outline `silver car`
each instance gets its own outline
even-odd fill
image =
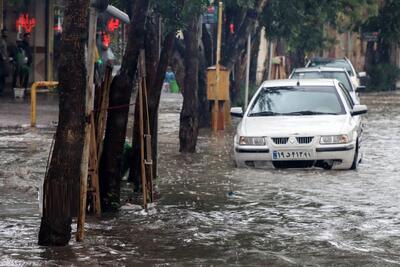
[[[346,69],[342,68],[320,67],[312,67],[308,68],[298,68],[293,70],[289,78],[291,79],[295,79],[299,80],[304,79],[337,79],[344,87],[349,93],[353,99],[354,103],[359,104],[360,100],[358,94],[358,92],[362,91],[366,88],[363,86],[355,87],[351,80],[351,79]]]

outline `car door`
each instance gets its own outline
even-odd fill
[[[350,120],[352,125],[357,132],[357,136],[359,140],[359,145],[361,144],[362,140],[363,129],[363,125],[361,120],[361,116],[357,115],[358,116],[351,116]],[[339,83],[339,87],[344,97],[346,103],[350,110],[353,110],[355,103],[353,99],[350,95],[350,94],[345,88],[343,84]]]

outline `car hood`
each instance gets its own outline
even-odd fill
[[[311,135],[313,136],[320,135],[342,134],[347,133],[350,124],[348,115],[318,115],[314,116],[279,116],[257,117],[244,117],[238,129],[239,135],[256,136],[277,136],[300,135]]]

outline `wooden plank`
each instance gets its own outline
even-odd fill
[[[146,125],[146,129],[144,137],[146,142],[146,157],[145,161],[147,170],[146,171],[146,178],[147,192],[146,196],[148,197],[149,201],[149,202],[153,202],[153,171],[152,150],[151,138],[150,123],[149,113],[148,106],[147,90],[146,79],[144,79],[144,99],[145,115]]]
[[[93,171],[91,175],[91,188],[93,188],[92,196],[94,212],[97,216],[101,215],[100,194],[99,181],[99,177],[98,172],[99,166],[98,162],[99,162],[97,151],[96,133],[95,132],[94,114],[93,111],[90,117],[91,117],[91,121],[90,121],[92,126],[91,129],[91,145],[90,143],[91,156],[89,169],[93,169]]]
[[[80,181],[80,201],[78,218],[77,223],[76,241],[82,241],[84,237],[84,226],[86,217],[87,197],[87,180],[88,174],[90,139],[91,124],[86,121],[85,130],[85,135],[83,152],[81,164]],[[94,86],[93,79],[94,73],[95,53],[96,39],[97,17],[97,13],[95,9],[91,8],[90,10],[89,27],[88,49],[87,70],[87,85],[86,108],[85,112],[86,118],[89,118],[94,106]]]
[[[147,190],[146,171],[144,161],[145,163],[144,138],[144,123],[143,118],[144,120],[143,99],[143,93],[145,81],[145,59],[144,50],[140,50],[139,66],[139,75],[140,79],[139,90],[139,120],[140,142],[140,148],[141,170],[142,191],[143,197],[143,208],[147,210]]]

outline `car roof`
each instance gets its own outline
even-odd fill
[[[347,73],[347,72],[344,68],[326,67],[319,66],[317,67],[301,68],[297,68],[293,71],[296,72],[343,72]]]
[[[328,58],[314,57],[316,58],[311,58],[310,61],[312,62],[316,62],[325,63],[338,61],[343,62],[348,62],[347,58]]]
[[[277,87],[294,86],[298,86],[298,81],[300,84],[300,86],[335,86],[336,82],[335,81],[337,80],[333,79],[285,79],[281,80],[268,80],[263,82],[261,86],[262,87]]]

